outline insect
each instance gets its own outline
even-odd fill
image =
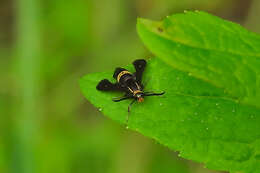
[[[119,67],[115,69],[113,76],[117,81],[116,83],[111,83],[108,79],[104,79],[100,81],[96,87],[97,90],[104,91],[120,91],[125,93],[123,97],[115,98],[111,99],[115,102],[117,102],[128,99],[133,99],[133,101],[129,104],[128,109],[128,115],[126,119],[126,123],[128,123],[129,116],[131,105],[135,102],[143,102],[145,96],[155,96],[162,95],[166,92],[157,93],[151,92],[145,92],[143,91],[144,87],[142,83],[142,78],[144,70],[146,66],[146,61],[143,59],[138,59],[133,62],[136,72],[134,73],[129,72],[129,71],[124,68]]]

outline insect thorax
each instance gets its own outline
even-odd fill
[[[142,89],[141,88],[137,82],[136,80],[136,76],[132,74],[132,73],[127,70],[123,68],[117,68],[115,71],[114,78],[116,78],[117,82],[123,87],[127,89],[127,91],[133,95],[134,96],[138,93],[142,93]]]
[[[134,97],[137,94],[142,92],[141,89],[141,88],[136,81],[134,76],[129,75],[125,75],[121,78],[120,83],[123,85],[129,90],[129,92],[133,94]]]

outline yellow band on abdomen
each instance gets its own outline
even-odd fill
[[[128,71],[123,71],[119,73],[117,77],[117,81],[119,82],[120,78],[125,74],[132,74]]]

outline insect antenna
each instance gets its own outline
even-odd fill
[[[157,96],[162,95],[166,92],[156,93],[150,92],[146,92],[145,91],[144,96]]]

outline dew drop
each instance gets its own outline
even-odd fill
[[[194,115],[198,115],[197,111],[196,113],[195,111]]]
[[[188,73],[188,76],[191,76],[192,74],[193,73]]]
[[[194,11],[198,13],[199,11],[200,10],[196,10]]]
[[[206,130],[210,129],[208,128],[207,126]]]
[[[185,10],[184,9],[184,13],[187,13],[189,11]]]
[[[216,103],[216,106],[220,105],[218,104],[220,103]]]
[[[232,111],[234,114],[235,110],[235,109],[233,109]]]
[[[102,108],[98,108],[99,111],[102,111]]]
[[[253,119],[254,117],[254,115],[250,115],[250,118]]]
[[[129,129],[128,125],[127,127],[126,125],[126,129]]]
[[[162,103],[158,104],[161,106],[162,106]]]

